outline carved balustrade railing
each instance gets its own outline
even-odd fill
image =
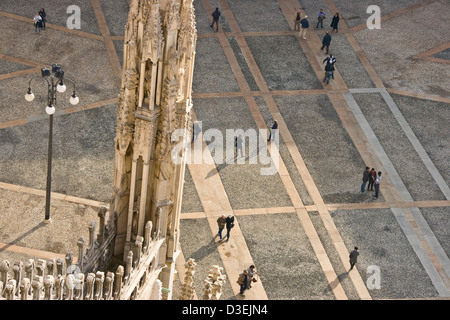
[[[100,222],[99,234],[95,237],[96,222],[89,223],[89,240],[86,249],[84,240],[81,236],[77,243],[79,249],[77,261],[73,262],[73,256],[71,252],[67,253],[64,259],[30,259],[25,262],[16,261],[12,264],[7,260],[0,261],[0,300],[112,300],[137,299],[143,287],[156,281],[157,272],[165,266],[158,265],[156,257],[159,248],[166,239],[158,239],[156,233],[152,234],[152,224],[149,220],[146,225],[144,237],[137,237],[134,245],[134,249],[130,252],[125,266],[119,265],[114,273],[106,270],[112,251],[110,247],[113,243],[115,232],[115,217],[111,217],[109,223],[105,224],[106,208],[101,207],[98,214]],[[157,293],[151,296],[158,297]]]

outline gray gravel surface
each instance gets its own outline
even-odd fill
[[[113,105],[63,116],[54,116],[53,141],[52,182],[52,191],[100,201],[108,201],[112,195],[112,189],[115,126],[117,107]],[[49,122],[47,118],[17,127],[9,128],[0,130],[0,166],[0,180],[4,182],[22,185],[45,190],[47,173],[48,131]],[[97,139],[92,139],[93,135]]]
[[[217,265],[223,268],[223,264],[219,254],[216,242],[211,232],[210,228],[206,219],[185,219],[180,221],[180,228],[185,231],[180,233],[180,243],[186,262],[189,258],[193,258],[197,264],[194,278],[195,292],[200,300],[202,296],[203,283],[213,265]],[[235,282],[238,279],[229,279],[227,276],[227,280],[222,288],[223,292],[221,298],[223,300],[235,299],[235,297],[230,284],[230,280]],[[226,275],[226,270],[224,269],[222,273]]]
[[[239,216],[238,220],[262,282],[269,299],[274,300],[333,300],[334,296],[325,278],[319,263],[299,221],[295,214],[278,214],[274,215]]]
[[[194,109],[197,117],[202,123],[204,133],[210,129],[217,129],[222,136],[224,151],[222,158],[217,158],[217,170],[221,178],[231,204],[234,209],[260,208],[265,207],[291,206],[291,202],[286,192],[282,186],[281,180],[278,174],[270,175],[261,175],[261,168],[269,168],[269,164],[261,163],[258,156],[255,163],[250,163],[249,155],[258,155],[258,147],[246,145],[246,158],[233,160],[233,148],[226,148],[226,129],[236,130],[241,129],[245,132],[250,129],[254,130],[258,133],[257,127],[244,99],[238,98],[196,99],[194,102]],[[228,164],[227,161],[233,161],[234,164]],[[210,150],[215,154],[210,143]],[[242,164],[237,162],[238,160],[244,162]]]
[[[370,125],[376,136],[412,197],[415,200],[445,200],[444,196],[407,137],[392,114],[384,100],[379,94],[355,94],[354,97]]]
[[[257,31],[270,31],[289,30],[289,26],[279,6],[277,1],[269,0],[248,1],[246,0],[229,0],[228,2],[238,23],[242,32]]]
[[[447,103],[391,94],[391,96],[399,109],[423,147],[446,182],[450,185],[450,162],[447,160],[450,159],[450,138],[447,130],[445,130],[450,122],[450,111]]]
[[[326,203],[359,202],[370,200],[370,196],[358,194],[365,165],[338,117],[328,97],[324,95],[312,96],[298,96],[275,96],[275,100],[305,163],[317,187]]]
[[[306,57],[301,49],[297,39],[293,36],[267,36],[263,37],[246,37],[248,45],[261,72],[270,90],[287,90],[310,89],[321,89],[322,87]]]
[[[225,92],[240,91],[230,66],[217,39],[215,38],[199,38],[197,42],[194,72],[193,81],[193,93]]]
[[[332,212],[333,219],[350,253],[354,246],[358,246],[360,253],[356,267],[365,284],[373,273],[368,270],[369,266],[378,266],[380,271],[380,289],[368,290],[373,299],[393,299],[406,297],[415,298],[436,297],[438,294],[422,265],[397,222],[390,209],[381,209],[377,210],[354,210],[350,211],[340,210]]]

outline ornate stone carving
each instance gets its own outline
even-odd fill
[[[222,275],[223,268],[216,265],[213,265],[211,270],[209,272],[207,277],[204,282],[204,291],[203,300],[219,300],[222,293],[222,287],[226,280],[226,275]]]
[[[113,293],[114,277],[114,273],[110,272],[108,272],[105,278],[104,287],[104,300],[111,300],[113,297]]]
[[[186,271],[185,276],[184,282],[181,291],[181,295],[180,300],[193,300],[195,291],[194,279],[195,271],[197,264],[194,259],[190,258],[185,264]]]

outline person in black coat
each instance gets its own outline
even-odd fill
[[[41,15],[42,21],[42,26],[43,30],[46,30],[46,13],[43,7],[39,12],[40,17]]]
[[[275,139],[275,135],[278,128],[278,125],[277,120],[274,120],[274,122],[270,130],[269,137],[267,141],[270,141],[271,139]]]
[[[301,25],[300,34],[300,38],[306,39],[306,34],[309,27],[309,22],[308,17],[306,14],[305,17],[300,21]]]
[[[227,237],[226,241],[228,241],[230,236],[230,232],[233,227],[234,227],[234,220],[235,220],[234,216],[229,215],[226,219],[226,226],[227,232],[226,239]]]
[[[336,12],[332,19],[332,21],[330,27],[332,27],[333,31],[338,32],[338,28],[339,18],[340,20],[339,12]]]
[[[354,247],[354,250],[350,252],[349,258],[350,266],[351,266],[350,270],[352,270],[354,266],[357,262],[357,257],[359,256],[358,247]]]
[[[323,81],[324,82],[329,83],[330,77],[333,79],[334,79],[334,69],[335,71],[334,63],[337,61],[331,53],[330,56],[324,59],[323,62],[324,64],[326,61],[325,72],[325,77]]]
[[[212,13],[213,19],[212,24],[209,26],[214,29],[214,24],[216,24],[216,33],[218,30],[219,18],[221,14],[219,10],[219,8],[216,8],[214,12]]]
[[[321,50],[323,50],[326,46],[326,53],[327,55],[329,51],[329,47],[331,42],[331,36],[327,30],[325,37],[324,35],[324,37],[322,41],[322,45]]]

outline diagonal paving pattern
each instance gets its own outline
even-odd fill
[[[348,279],[343,278],[341,270],[349,268],[348,251],[354,245],[350,236],[335,223],[337,211],[348,210],[353,211],[390,209],[407,240],[440,297],[450,297],[450,266],[447,248],[420,208],[450,208],[448,180],[433,156],[429,154],[420,137],[392,98],[392,94],[418,99],[425,99],[445,104],[450,103],[449,97],[408,91],[401,88],[387,87],[376,71],[377,67],[356,40],[355,34],[366,28],[365,24],[349,27],[344,16],[340,23],[340,29],[376,88],[349,88],[339,70],[342,66],[338,63],[334,81],[319,88],[270,90],[267,72],[259,64],[254,47],[246,41],[251,37],[265,37],[271,41],[276,37],[294,37],[317,79],[321,84],[324,75],[322,61],[324,56],[320,49],[323,30],[310,29],[306,40],[300,39],[293,29],[292,13],[302,5],[311,13],[310,1],[284,0],[275,1],[281,12],[270,12],[280,23],[283,18],[291,30],[280,29],[242,31],[242,12],[237,12],[235,8],[244,5],[233,0],[196,0],[198,39],[212,38],[217,40],[238,87],[238,91],[193,92],[194,99],[208,99],[242,97],[258,129],[266,129],[268,118],[279,120],[280,137],[288,153],[280,153],[273,144],[266,145],[271,156],[280,155],[278,171],[283,191],[288,194],[291,205],[277,207],[247,208],[236,208],[228,195],[231,191],[222,183],[226,171],[219,169],[213,162],[210,152],[204,152],[209,164],[188,164],[194,188],[201,203],[194,212],[183,212],[182,219],[207,219],[213,238],[217,231],[216,218],[222,214],[234,214],[238,221],[229,242],[216,245],[234,295],[240,289],[235,280],[243,269],[259,260],[256,252],[252,252],[248,235],[239,223],[239,217],[288,215],[294,213],[300,222],[325,280],[336,299],[373,299],[364,281],[368,277],[359,268],[347,273]],[[324,200],[320,183],[307,166],[308,155],[302,154],[275,100],[275,96],[298,96],[310,96],[315,95],[327,97],[363,161],[372,165],[384,172],[382,200],[372,202],[364,200],[356,203],[329,203]],[[414,200],[388,151],[384,149],[354,98],[359,93],[380,94],[426,169],[444,196],[443,200]],[[121,79],[120,54],[114,46],[114,41],[123,41],[123,35],[111,34],[115,21],[104,8],[101,0],[89,0],[100,35],[80,30],[71,30],[61,25],[48,23],[47,28],[62,32],[67,37],[74,36],[104,42],[103,58],[109,63],[111,74]],[[46,63],[25,58],[20,53],[14,54],[0,52],[0,60],[23,64],[27,69],[0,74],[0,80],[19,79],[35,73]],[[45,258],[58,254],[4,241],[0,246],[0,258],[2,253],[28,254]],[[427,0],[411,4],[382,16],[382,23],[389,23],[418,9],[425,10],[437,1]],[[116,103],[117,98],[106,98],[94,100],[80,107],[68,108],[59,111],[58,116],[79,114]],[[0,129],[20,129],[23,125],[44,120],[45,116],[25,114],[6,121],[0,120]],[[273,296],[273,290],[263,278],[246,293],[246,299],[263,300]],[[101,201],[54,192],[55,200],[96,208],[101,205]],[[43,197],[44,191],[11,183],[0,182],[0,189],[13,193]],[[313,203],[306,206],[294,182],[294,176],[286,157],[290,157]],[[448,61],[428,57],[434,53],[448,48],[448,41],[411,58],[448,66]],[[218,34],[209,29],[210,13],[217,5],[222,11]],[[31,18],[0,10],[0,15],[9,21],[31,24]],[[342,1],[324,0],[327,12],[337,12],[342,5]],[[317,212],[330,240],[325,239],[315,219],[310,218]],[[180,254],[177,269],[182,281],[185,257]],[[262,113],[261,102],[267,106],[268,113]],[[126,17],[126,12],[119,12],[122,18]],[[310,17],[311,25],[315,24],[314,17]],[[206,143],[202,141],[203,148],[208,151]],[[201,296],[199,287],[195,297]],[[327,245],[328,240],[334,249]],[[117,95],[112,91],[110,97]]]

